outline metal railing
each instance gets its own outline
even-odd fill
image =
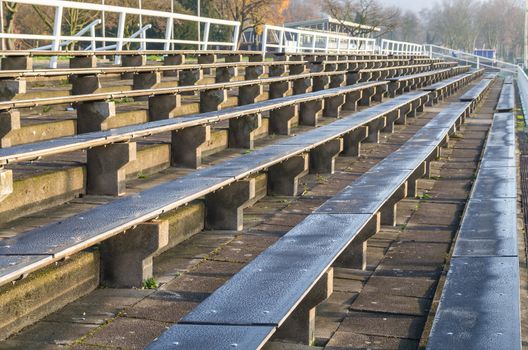
[[[269,25],[265,25],[263,28],[261,48],[264,55],[265,54],[275,48],[277,52],[301,53],[299,52],[323,52],[327,53],[331,52],[338,53],[376,53],[376,39],[354,37],[343,35],[333,34],[324,32],[303,30]]]
[[[423,45],[407,42],[398,41],[383,39],[381,42],[380,50],[382,54],[410,55],[420,55],[424,54],[424,50]]]
[[[525,123],[528,122],[527,117],[528,119],[528,77],[523,68],[519,66],[517,68],[517,84],[519,92],[519,95],[523,111],[523,113],[525,117]]]
[[[55,9],[53,24],[53,33],[49,35],[41,34],[13,33],[0,33],[0,39],[11,39],[43,41],[50,41],[51,51],[60,51],[63,41],[85,42],[91,42],[91,50],[97,50],[97,43],[115,43],[115,50],[121,51],[125,43],[138,43],[145,48],[148,43],[164,44],[164,49],[169,50],[172,44],[181,44],[194,45],[199,49],[207,50],[212,45],[223,47],[233,50],[237,49],[240,22],[224,20],[160,11],[79,2],[50,0],[9,0],[10,3],[52,7]],[[62,35],[63,13],[64,9],[76,9],[86,11],[113,13],[118,14],[117,36],[111,37],[95,36],[95,30],[90,32],[90,36],[82,36],[78,35],[72,36]],[[124,38],[127,15],[138,16],[161,18],[166,20],[166,29],[164,38],[148,38],[143,31],[135,37]],[[175,21],[185,21],[204,25],[204,30],[201,37],[196,40],[177,39],[172,37]],[[230,41],[211,41],[210,30],[211,25],[223,26],[232,31],[232,35]],[[52,67],[56,68],[56,59],[52,59]],[[2,7],[5,0],[0,0]]]
[[[518,71],[518,66],[514,64],[494,59],[487,58],[462,51],[436,45],[426,44],[424,47],[425,53],[432,58],[437,58],[448,59],[462,63],[466,65],[472,65],[478,68],[485,68],[500,71],[509,74],[517,75]]]

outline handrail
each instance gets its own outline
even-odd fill
[[[383,39],[381,43],[380,49],[382,53],[387,54],[401,54],[420,55],[424,53],[422,45],[408,42],[398,41]]]
[[[78,37],[82,36],[89,31],[91,32],[91,38],[95,37],[95,26],[96,26],[102,23],[101,19],[96,19],[82,29],[80,31],[73,35],[74,37]],[[51,50],[53,45],[51,45],[42,46],[34,49],[37,50]],[[72,40],[68,40],[68,41],[61,42],[59,46],[62,47],[67,46],[72,43],[77,41]]]
[[[456,50],[441,46],[430,44],[426,44],[424,47],[425,51],[431,58],[435,57],[446,58],[462,62],[468,62],[474,64],[478,69],[480,66],[500,70],[512,74],[517,74],[517,65],[499,60],[485,57],[466,52],[460,50]]]
[[[60,51],[62,41],[90,41],[93,50],[96,42],[115,42],[117,51],[121,50],[125,42],[138,42],[145,49],[147,43],[163,43],[167,51],[171,44],[187,44],[206,49],[208,45],[213,45],[225,47],[233,51],[237,49],[238,41],[238,33],[240,26],[240,22],[167,12],[115,6],[90,3],[68,1],[42,0],[12,0],[8,2],[29,5],[55,7],[53,26],[53,33],[49,35],[39,34],[9,33],[0,33],[0,39],[11,39],[34,40],[51,41],[51,51]],[[116,13],[118,16],[117,37],[105,37],[95,36],[95,30],[90,37],[62,35],[62,20],[64,8],[91,11]],[[167,19],[167,28],[164,38],[146,38],[145,34],[138,38],[124,38],[126,15],[136,15],[161,18]],[[176,39],[172,37],[172,30],[176,21],[187,21],[204,24],[206,29],[203,33],[203,37],[196,40],[190,40]],[[228,40],[211,42],[209,29],[211,24],[225,26],[232,30],[233,36]],[[56,58],[52,58],[52,68],[56,68],[57,64]],[[0,0],[0,4],[4,1]]]
[[[528,113],[528,77],[522,67],[518,66],[517,69],[517,84],[518,86],[520,99],[525,118],[525,122],[527,121]]]
[[[344,53],[360,52],[365,53],[375,53],[376,40],[367,38],[353,37],[345,35],[333,34],[324,32],[295,29],[270,25],[265,25],[263,29],[262,42],[262,51],[264,55],[271,48],[277,48],[279,52],[316,52],[316,51]],[[285,43],[287,34],[291,34],[295,36],[295,48],[291,48]],[[268,40],[270,34],[279,31],[278,44],[269,43]],[[303,46],[303,36],[310,38],[310,46]],[[324,40],[324,47],[317,47],[317,40]]]

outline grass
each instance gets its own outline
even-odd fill
[[[317,183],[320,184],[327,184],[329,180],[328,179],[327,177],[317,174],[316,177]]]
[[[140,179],[146,179],[149,177],[142,172],[144,171],[139,171],[137,174],[137,178]]]
[[[156,289],[158,286],[158,282],[152,277],[143,281],[143,289]]]
[[[125,98],[112,99],[111,101],[116,103],[117,104],[131,103],[134,102],[134,99],[129,97],[125,97]]]
[[[43,109],[43,113],[48,113],[51,109],[53,107],[49,106],[44,106]]]
[[[431,195],[427,193],[423,193],[422,195],[418,197],[419,199],[424,200],[432,199],[432,196]]]

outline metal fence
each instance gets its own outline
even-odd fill
[[[240,22],[224,20],[167,12],[80,2],[49,0],[8,0],[13,3],[49,7],[54,8],[53,32],[49,35],[24,33],[0,33],[0,39],[31,40],[42,42],[51,42],[51,44],[38,49],[48,49],[59,52],[65,43],[80,42],[90,42],[88,48],[93,51],[98,50],[97,43],[102,43],[100,47],[106,47],[108,43],[114,43],[111,47],[120,52],[126,43],[139,43],[141,47],[145,47],[149,43],[163,44],[165,50],[169,50],[172,44],[183,44],[194,45],[199,49],[207,50],[209,46],[225,47],[236,51],[237,47]],[[100,22],[92,24],[75,35],[69,36],[62,34],[63,14],[65,9],[74,9],[86,11],[94,11],[98,13],[114,13],[118,15],[117,33],[116,37],[96,36],[95,28]],[[140,30],[129,37],[125,38],[125,28],[127,16],[153,17],[162,19],[166,21],[166,30],[163,38],[148,38],[147,31],[149,27],[141,25]],[[204,30],[199,40],[190,40],[173,38],[173,28],[177,21],[204,24]],[[210,34],[211,25],[217,25],[226,29],[233,36],[227,41],[212,41]],[[51,67],[56,67],[56,58],[52,58]],[[2,7],[5,0],[0,0]]]
[[[324,32],[304,30],[275,26],[269,25],[265,25],[262,32],[261,47],[263,53],[271,51],[296,53],[300,52],[351,53],[374,53],[377,51],[375,39],[355,37]]]
[[[426,54],[433,58],[437,58],[448,59],[460,62],[460,63],[474,66],[476,68],[484,68],[503,72],[516,75],[517,73],[518,66],[514,64],[494,59],[487,58],[469,53],[440,46],[427,44],[423,46]]]
[[[409,55],[420,55],[424,54],[424,50],[423,45],[408,42],[398,41],[383,39],[380,46],[380,52],[384,54]]]
[[[523,113],[525,117],[525,122],[528,122],[527,117],[528,119],[528,77],[523,68],[519,66],[517,68],[517,83],[519,94],[520,100],[522,105]]]

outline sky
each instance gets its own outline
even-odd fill
[[[433,5],[435,1],[433,0],[380,0],[381,4],[395,6],[405,9],[407,9],[419,11],[424,8],[427,8]]]

